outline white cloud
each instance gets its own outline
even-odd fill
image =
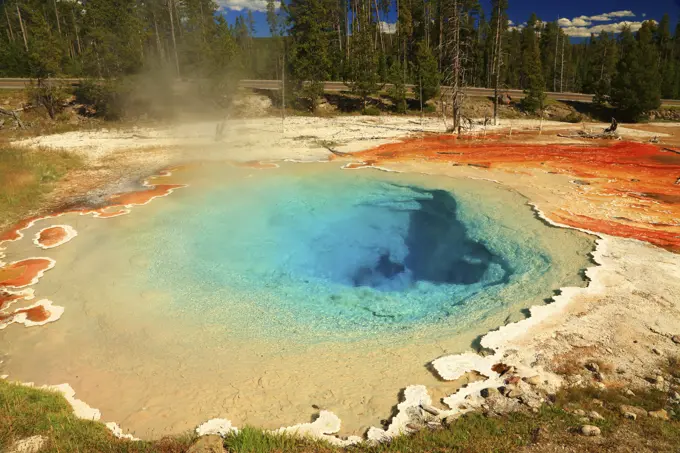
[[[628,10],[623,10],[625,11],[617,11],[606,14],[611,18],[618,17],[634,17],[636,16],[633,12]]]
[[[622,22],[612,22],[617,19],[636,16],[632,11],[626,10],[616,11],[592,16],[581,16],[571,19],[562,18],[558,20],[558,24],[567,35],[574,37],[588,37],[592,34],[598,34],[602,32],[615,33],[620,33],[626,26],[630,27],[632,31],[636,31],[641,28],[642,22],[620,21]],[[611,22],[613,23],[593,25],[593,22]]]
[[[590,27],[562,27],[563,31],[569,36],[574,37],[590,37],[592,33],[596,35],[602,32],[613,33],[620,33],[625,27],[629,27],[634,32],[638,31],[642,26],[642,22],[621,21],[617,23],[603,24]]]
[[[228,9],[237,11],[241,11],[247,9],[262,12],[266,11],[267,5],[267,0],[217,0],[217,3],[220,9]]]
[[[515,25],[514,21],[510,20],[508,20],[508,25],[511,26]]]
[[[587,26],[588,26],[592,23],[587,16],[581,16],[571,20],[572,26],[580,27]]]
[[[389,23],[384,21],[380,21],[380,29],[382,33],[391,34],[395,34],[396,32],[396,23]]]

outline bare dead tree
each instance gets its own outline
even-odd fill
[[[442,105],[446,95],[450,96],[451,107],[452,111],[452,124],[450,128],[447,124],[447,130],[461,134],[461,111],[465,94],[463,91],[463,76],[464,68],[463,64],[466,57],[462,50],[464,45],[461,41],[461,20],[462,12],[459,0],[452,0],[449,11],[446,11],[448,28],[446,35],[448,36],[443,43],[441,51],[445,58],[450,58],[450,64],[444,66],[444,83],[450,87],[450,92],[441,91]],[[444,119],[446,123],[446,112],[444,112]]]
[[[28,53],[29,48],[28,47],[26,30],[22,19],[21,12],[19,5],[17,2],[16,7],[16,8],[19,20],[20,26],[22,33],[25,49]]]
[[[168,0],[168,9],[170,21],[172,41],[173,43],[174,56],[177,75],[179,78],[180,74],[180,69],[178,56],[176,40],[173,13],[173,6],[174,0]]]
[[[493,56],[494,54],[494,73],[495,77],[494,86],[494,125],[497,125],[498,121],[499,89],[500,85],[500,76],[502,61],[502,36],[503,32],[501,24],[503,22],[502,17],[502,13],[501,2],[498,2],[498,9],[496,13],[496,25]]]

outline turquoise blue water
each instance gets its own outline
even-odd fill
[[[203,313],[233,329],[236,322],[268,336],[304,333],[321,338],[330,333],[349,337],[373,332],[410,329],[437,323],[462,328],[478,319],[506,310],[515,302],[550,297],[553,288],[552,268],[561,279],[560,266],[553,267],[553,253],[536,236],[536,231],[549,228],[533,218],[527,206],[507,206],[522,199],[484,183],[449,184],[448,188],[424,187],[420,180],[374,171],[344,171],[327,164],[300,171],[300,165],[268,170],[222,169],[219,178],[200,177],[173,205],[154,216],[149,245],[156,250],[148,279],[171,293],[176,308],[189,315]],[[511,218],[503,220],[504,210]],[[576,276],[578,268],[569,270]]]

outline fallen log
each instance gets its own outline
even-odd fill
[[[332,148],[324,144],[322,144],[322,146],[335,155],[341,157],[348,157],[352,155],[350,153],[346,153],[335,150]]]
[[[17,124],[21,129],[25,129],[24,125],[15,111],[3,109],[4,108],[0,108],[0,114],[1,114],[12,117],[17,123]]]

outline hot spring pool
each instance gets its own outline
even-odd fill
[[[36,293],[67,309],[59,321],[44,327],[27,329],[11,327],[0,332],[6,356],[0,368],[16,379],[45,383],[71,382],[80,398],[102,410],[103,416],[144,437],[180,431],[213,417],[229,418],[238,426],[248,424],[271,428],[307,421],[319,407],[334,411],[343,421],[343,432],[356,434],[388,417],[400,390],[410,384],[427,384],[435,398],[451,391],[453,384],[438,381],[425,366],[440,355],[467,350],[478,336],[505,323],[523,318],[522,310],[549,299],[559,287],[586,285],[581,276],[594,240],[576,231],[551,227],[537,220],[523,197],[489,181],[389,173],[373,170],[342,170],[335,164],[284,164],[278,169],[255,169],[210,162],[186,167],[171,178],[190,186],[123,216],[104,220],[68,214],[55,223],[72,225],[80,234],[72,242],[49,251],[39,251],[26,239],[8,246],[9,257],[49,256],[58,263],[35,287]],[[56,222],[43,219],[25,234],[29,238],[39,229]]]

